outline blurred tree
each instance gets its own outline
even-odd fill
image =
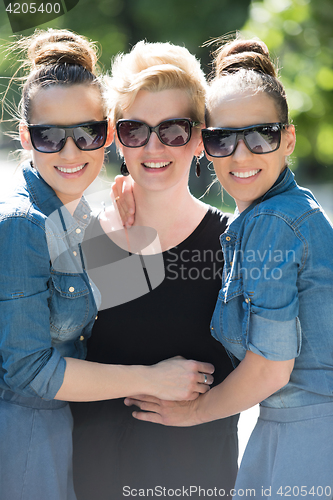
[[[225,32],[237,30],[244,24],[248,16],[248,11],[251,0],[238,0],[237,4],[226,0],[210,0],[204,4],[201,0],[166,0],[157,2],[152,0],[80,0],[78,6],[61,18],[49,24],[51,26],[67,27],[100,42],[103,48],[102,61],[108,69],[110,65],[110,57],[120,51],[126,51],[139,40],[145,39],[151,42],[162,41],[169,41],[176,44],[184,44],[190,51],[203,58],[204,65],[208,64],[208,51],[200,47],[209,38],[219,36]]]
[[[286,88],[291,114],[297,129],[297,141],[295,153],[294,169],[301,163],[302,167],[297,175],[306,181],[333,181],[333,30],[333,0],[260,0],[252,2],[248,20],[241,31],[244,36],[256,36],[264,40],[273,54],[278,57],[282,80]]]

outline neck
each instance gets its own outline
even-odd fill
[[[148,191],[142,188],[138,185],[134,184],[133,190],[136,203],[135,225],[146,226],[154,228],[158,234],[162,249],[164,251],[177,245],[189,236],[201,221],[207,211],[207,206],[193,197],[189,191],[187,185],[180,185],[164,191]]]
[[[236,204],[239,212],[240,213],[246,209],[251,205],[252,201],[250,202],[237,202],[236,200]]]
[[[57,195],[60,200],[66,208],[70,213],[73,217],[73,215],[81,199],[82,195],[79,198],[75,198],[75,200],[73,200],[73,197],[68,196],[60,194],[56,192]]]

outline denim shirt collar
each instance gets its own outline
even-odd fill
[[[227,230],[228,233],[230,227],[230,232],[238,233],[240,227],[243,221],[247,214],[263,201],[271,198],[286,191],[295,187],[296,183],[293,173],[288,166],[281,173],[276,181],[272,187],[262,196],[256,200],[248,207],[243,211],[240,214],[237,208],[236,209],[232,221]]]
[[[258,200],[257,200],[256,204],[260,202],[282,193],[286,191],[295,187],[296,183],[293,172],[287,166],[279,176],[277,180],[271,188]]]
[[[34,202],[41,211],[47,216],[53,218],[52,214],[61,213],[61,218],[64,222],[53,227],[53,231],[57,231],[57,235],[61,238],[75,231],[79,228],[82,229],[82,239],[85,230],[89,223],[91,218],[91,210],[87,202],[84,197],[82,197],[73,215],[73,217],[57,196],[53,189],[46,183],[37,170],[33,167],[31,162],[27,162],[23,164],[23,175],[25,179],[28,191]]]

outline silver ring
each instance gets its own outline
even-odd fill
[[[205,375],[204,373],[204,384],[207,384],[208,380],[206,373]]]

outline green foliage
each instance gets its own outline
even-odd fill
[[[169,41],[173,43],[187,46],[189,50],[203,58],[204,65],[208,65],[209,57],[208,49],[204,49],[200,46],[209,39],[218,37],[227,32],[238,30],[246,21],[251,0],[238,0],[237,3],[226,0],[210,0],[204,3],[200,0],[166,0],[162,2],[151,0],[80,0],[78,5],[64,15],[38,28],[68,28],[83,34],[89,38],[98,41],[103,49],[101,60],[107,70],[110,66],[110,58],[120,51],[127,51],[131,45],[142,39],[146,39],[151,42],[160,41]],[[5,38],[10,35],[10,30],[3,4],[0,0],[0,24],[1,38]],[[25,30],[24,35],[31,34],[34,30]],[[2,20],[5,21],[1,27]]]
[[[333,34],[332,30],[333,20],[333,4],[331,0],[261,0],[252,2],[248,20],[241,32],[246,36],[256,36],[264,40],[274,55],[278,56],[279,64],[281,71],[281,78],[286,88],[290,109],[290,113],[297,130],[297,143],[295,152],[294,169],[301,163],[302,167],[299,173],[307,180],[333,180]]]

